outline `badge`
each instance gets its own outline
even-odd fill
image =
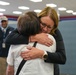
[[[5,43],[2,43],[2,48],[5,48],[6,47]]]

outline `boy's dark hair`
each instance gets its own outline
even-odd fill
[[[17,23],[18,27],[18,31],[21,32],[19,33],[25,36],[29,36],[34,35],[40,32],[40,25],[39,18],[38,18],[36,13],[32,11],[30,12],[28,12],[23,15],[21,15],[18,19],[18,25]]]

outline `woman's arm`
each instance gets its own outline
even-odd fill
[[[24,36],[20,34],[19,33],[17,29],[16,29],[10,33],[6,38],[5,42],[8,44],[28,44],[29,40],[29,37],[25,36]]]
[[[53,41],[50,39],[48,37],[45,33],[36,34],[35,36],[29,36],[31,37],[21,35],[18,31],[17,29],[15,30],[8,35],[5,41],[7,44],[28,44],[30,42],[35,42],[36,41],[47,46],[49,46],[53,44]]]

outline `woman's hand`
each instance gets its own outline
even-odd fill
[[[45,33],[42,33],[38,34],[34,35],[36,36],[31,36],[30,38],[30,42],[34,42],[37,41],[39,43],[43,44],[47,46],[51,46],[53,43],[54,42],[50,39],[49,39],[47,34]]]
[[[44,53],[44,51],[42,50],[40,50],[34,47],[29,48],[31,49],[27,48],[29,50],[27,50],[23,52],[21,52],[21,57],[25,60],[29,60],[38,58],[42,58],[42,57]]]

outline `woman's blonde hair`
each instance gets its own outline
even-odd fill
[[[38,15],[39,18],[43,17],[48,16],[54,21],[54,27],[50,32],[50,34],[54,34],[54,33],[58,26],[58,16],[56,10],[50,7],[47,7],[43,9]]]

